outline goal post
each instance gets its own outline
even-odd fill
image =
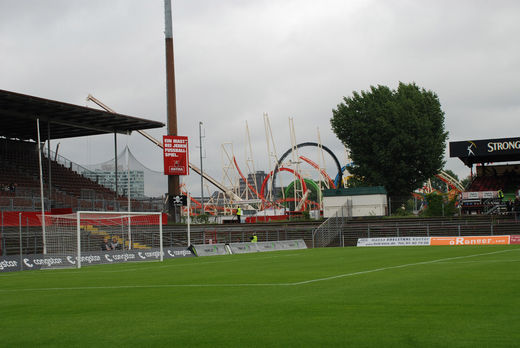
[[[44,218],[46,229],[46,254],[48,258],[53,258],[57,261],[52,263],[45,268],[68,267],[75,267],[80,268],[86,264],[96,264],[148,260],[156,260],[163,261],[163,255],[162,212],[119,212],[79,211],[71,214],[46,214]]]

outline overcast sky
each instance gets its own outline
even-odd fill
[[[343,147],[330,128],[331,111],[346,96],[379,84],[396,88],[399,81],[416,84],[437,94],[442,105],[450,141],[519,136],[520,122],[520,2],[512,1],[334,0],[313,1],[301,0],[173,0],[174,39],[179,135],[189,136],[191,162],[199,166],[199,121],[204,123],[205,170],[216,179],[223,179],[221,144],[231,142],[240,166],[246,168],[246,120],[249,127],[256,170],[269,170],[263,113],[268,112],[279,156],[291,146],[288,117],[293,117],[296,142],[318,142],[317,128],[323,142],[344,162]],[[97,1],[56,0],[36,1],[0,0],[0,89],[92,107],[85,99],[89,92],[120,113],[166,122],[164,23],[164,4],[162,0],[136,1],[123,0]],[[60,154],[80,164],[103,162],[113,157],[113,135],[60,140]],[[152,169],[162,171],[161,150],[136,133],[128,137],[119,135],[119,148],[129,145],[138,160]],[[458,159],[447,159],[447,167],[462,177],[470,173]],[[199,179],[194,172],[186,180],[195,194],[199,194]],[[149,131],[158,138],[167,133],[165,128]],[[332,161],[326,157],[328,173],[334,176]]]

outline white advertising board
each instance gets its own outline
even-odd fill
[[[380,238],[359,238],[357,244],[358,247],[383,246],[430,246],[430,237],[382,237]]]

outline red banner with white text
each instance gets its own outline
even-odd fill
[[[163,146],[164,168],[164,175],[189,175],[189,163],[188,140],[188,136],[163,136]]]

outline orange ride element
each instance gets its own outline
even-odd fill
[[[279,167],[277,171],[287,171],[294,174],[301,181],[303,192],[307,192],[307,187],[305,181],[301,175],[297,172],[290,168],[283,167]],[[265,197],[264,191],[268,181],[272,176],[273,175],[273,171],[271,171],[266,177],[263,182],[261,187],[260,194],[263,197]],[[305,210],[307,205],[307,200],[304,205],[303,203],[302,210]]]
[[[506,245],[510,244],[510,238],[509,234],[504,236],[475,236],[453,237],[430,237],[430,245],[433,246],[449,245],[449,246],[482,245]]]
[[[255,188],[250,185],[247,179],[243,174],[238,165],[235,157],[233,157],[234,164],[240,176],[244,181],[251,191],[253,193],[260,199],[263,201],[261,202],[265,201],[264,195],[263,194],[259,194],[255,189]]]
[[[298,157],[303,160],[319,171],[320,171],[321,175],[327,180],[328,180],[330,187],[331,188],[335,189],[336,188],[334,182],[326,172],[316,163],[307,157],[301,156]]]

